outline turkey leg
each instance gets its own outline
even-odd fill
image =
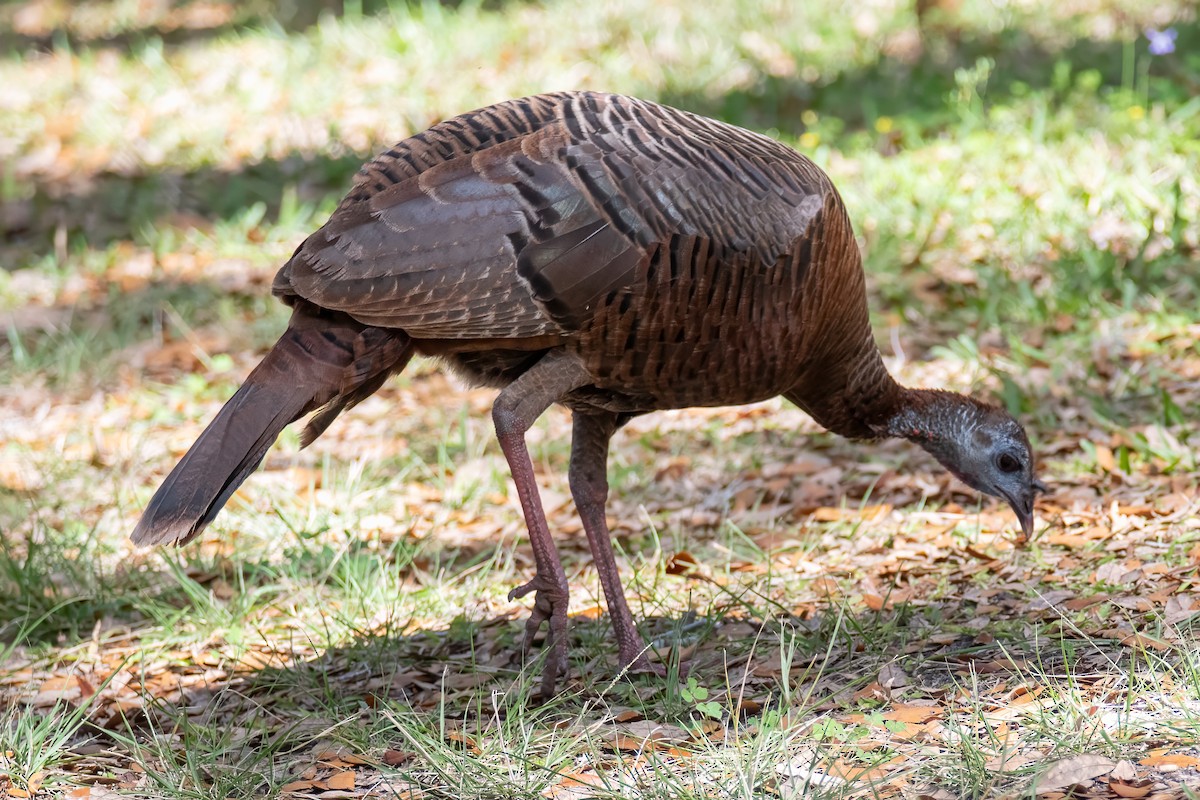
[[[509,592],[510,601],[535,592],[534,608],[526,625],[523,649],[526,654],[543,623],[549,623],[547,663],[543,669],[540,693],[544,699],[552,695],[558,675],[567,671],[566,633],[567,629],[568,583],[555,546],[550,534],[524,436],[536,419],[553,403],[572,390],[590,382],[591,378],[577,357],[560,351],[552,351],[500,392],[494,404],[492,414],[499,442],[510,469],[526,521],[536,567],[535,578]]]
[[[622,666],[636,672],[653,672],[664,674],[664,669],[651,665],[646,656],[645,645],[635,626],[618,573],[605,513],[608,492],[607,459],[611,437],[624,421],[611,412],[586,413],[576,411],[573,416],[573,433],[569,473],[571,492],[586,533],[608,607],[619,649],[619,656]]]

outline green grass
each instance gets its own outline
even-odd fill
[[[361,2],[331,13],[323,3],[0,3],[0,537],[0,790],[48,796],[90,785],[165,799],[317,792],[334,775],[354,769],[357,789],[411,797],[655,797],[886,796],[936,785],[960,797],[1024,796],[1050,761],[1083,752],[1126,758],[1200,755],[1200,660],[1190,608],[1200,531],[1196,524],[1200,276],[1200,29],[1189,5],[1107,0],[1072,8],[966,0],[918,41],[909,4],[778,3]],[[633,422],[613,444],[609,517],[630,603],[657,660],[693,663],[689,678],[619,675],[598,581],[567,497],[568,415],[555,409],[530,434],[530,447],[572,584],[572,677],[550,704],[529,703],[541,661],[516,658],[527,606],[505,596],[533,572],[520,514],[488,420],[489,391],[461,391],[419,362],[303,452],[291,430],[198,544],[176,551],[134,551],[125,538],[158,482],[284,325],[287,310],[268,297],[272,271],[329,213],[365,157],[438,119],[506,97],[569,87],[617,90],[681,106],[769,133],[807,153],[831,174],[850,209],[865,257],[877,336],[903,381],[974,391],[1002,402],[1026,421],[1054,495],[1043,503],[1039,540],[1013,548],[1010,515],[958,487],[903,444],[857,445],[832,438],[785,404],[656,415]],[[1174,24],[1175,53],[1151,57],[1142,29]],[[1200,772],[1142,769],[1142,775],[1195,792]],[[911,729],[890,714],[925,703],[933,716]]]

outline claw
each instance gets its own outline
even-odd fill
[[[534,606],[526,623],[522,647],[522,658],[527,662],[535,640],[543,624],[549,623],[549,630],[544,646],[547,651],[547,658],[543,669],[539,694],[543,700],[553,696],[558,676],[567,674],[568,668],[567,649],[568,609],[568,595],[565,588],[551,585],[535,576],[532,580],[511,590],[508,596],[511,601],[535,592]]]
[[[524,597],[538,588],[536,579],[530,581],[525,584],[515,587],[508,593],[507,598],[510,602]]]

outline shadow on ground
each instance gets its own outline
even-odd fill
[[[557,696],[543,706],[531,698],[539,663],[520,670],[515,643],[522,621],[504,615],[442,630],[367,635],[290,664],[245,670],[154,698],[143,708],[105,717],[103,710],[78,734],[77,748],[103,746],[123,760],[165,758],[165,776],[185,763],[177,749],[203,748],[210,757],[200,781],[211,785],[256,776],[261,791],[296,778],[308,766],[337,753],[399,753],[398,774],[436,791],[441,785],[427,749],[414,748],[413,735],[427,738],[469,760],[486,761],[483,740],[542,730],[575,731],[581,723],[597,725],[587,732],[601,749],[618,740],[625,720],[642,719],[677,730],[715,724],[680,692],[681,681],[650,676],[616,677],[616,659],[605,641],[608,620],[576,621],[573,626],[571,672]],[[765,620],[710,618],[692,650],[692,678],[711,689],[723,712],[715,728],[754,727],[769,712],[786,712],[791,725],[803,725],[874,707],[891,692],[897,702],[946,701],[961,694],[982,699],[1028,682],[1063,680],[1075,690],[1101,680],[1131,657],[1111,643],[1053,634],[988,643],[972,629],[934,644],[927,637],[944,631],[923,627],[929,609],[909,608],[847,616],[827,607],[808,619],[776,617]],[[647,629],[677,631],[690,625],[690,618],[647,620]],[[1029,625],[1028,619],[994,619],[996,626]],[[901,681],[892,691],[880,688],[880,679]],[[785,672],[779,653],[788,652]]]

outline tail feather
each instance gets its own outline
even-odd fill
[[[411,358],[413,350],[412,340],[405,336],[397,336],[394,331],[378,328],[368,328],[362,332],[354,342],[354,359],[343,371],[341,388],[335,397],[318,410],[309,421],[302,432],[300,440],[301,447],[306,447],[319,437],[341,412],[353,407],[379,389],[389,376],[402,370]]]
[[[283,428],[312,410],[323,408],[304,435],[304,446],[316,438],[341,411],[371,394],[392,374],[404,368],[412,354],[412,340],[400,331],[368,328],[345,317],[330,319],[315,317],[306,309],[298,309],[287,331],[208,426],[155,493],[130,538],[137,544],[186,543],[199,534],[213,519],[242,482],[256,469]]]

